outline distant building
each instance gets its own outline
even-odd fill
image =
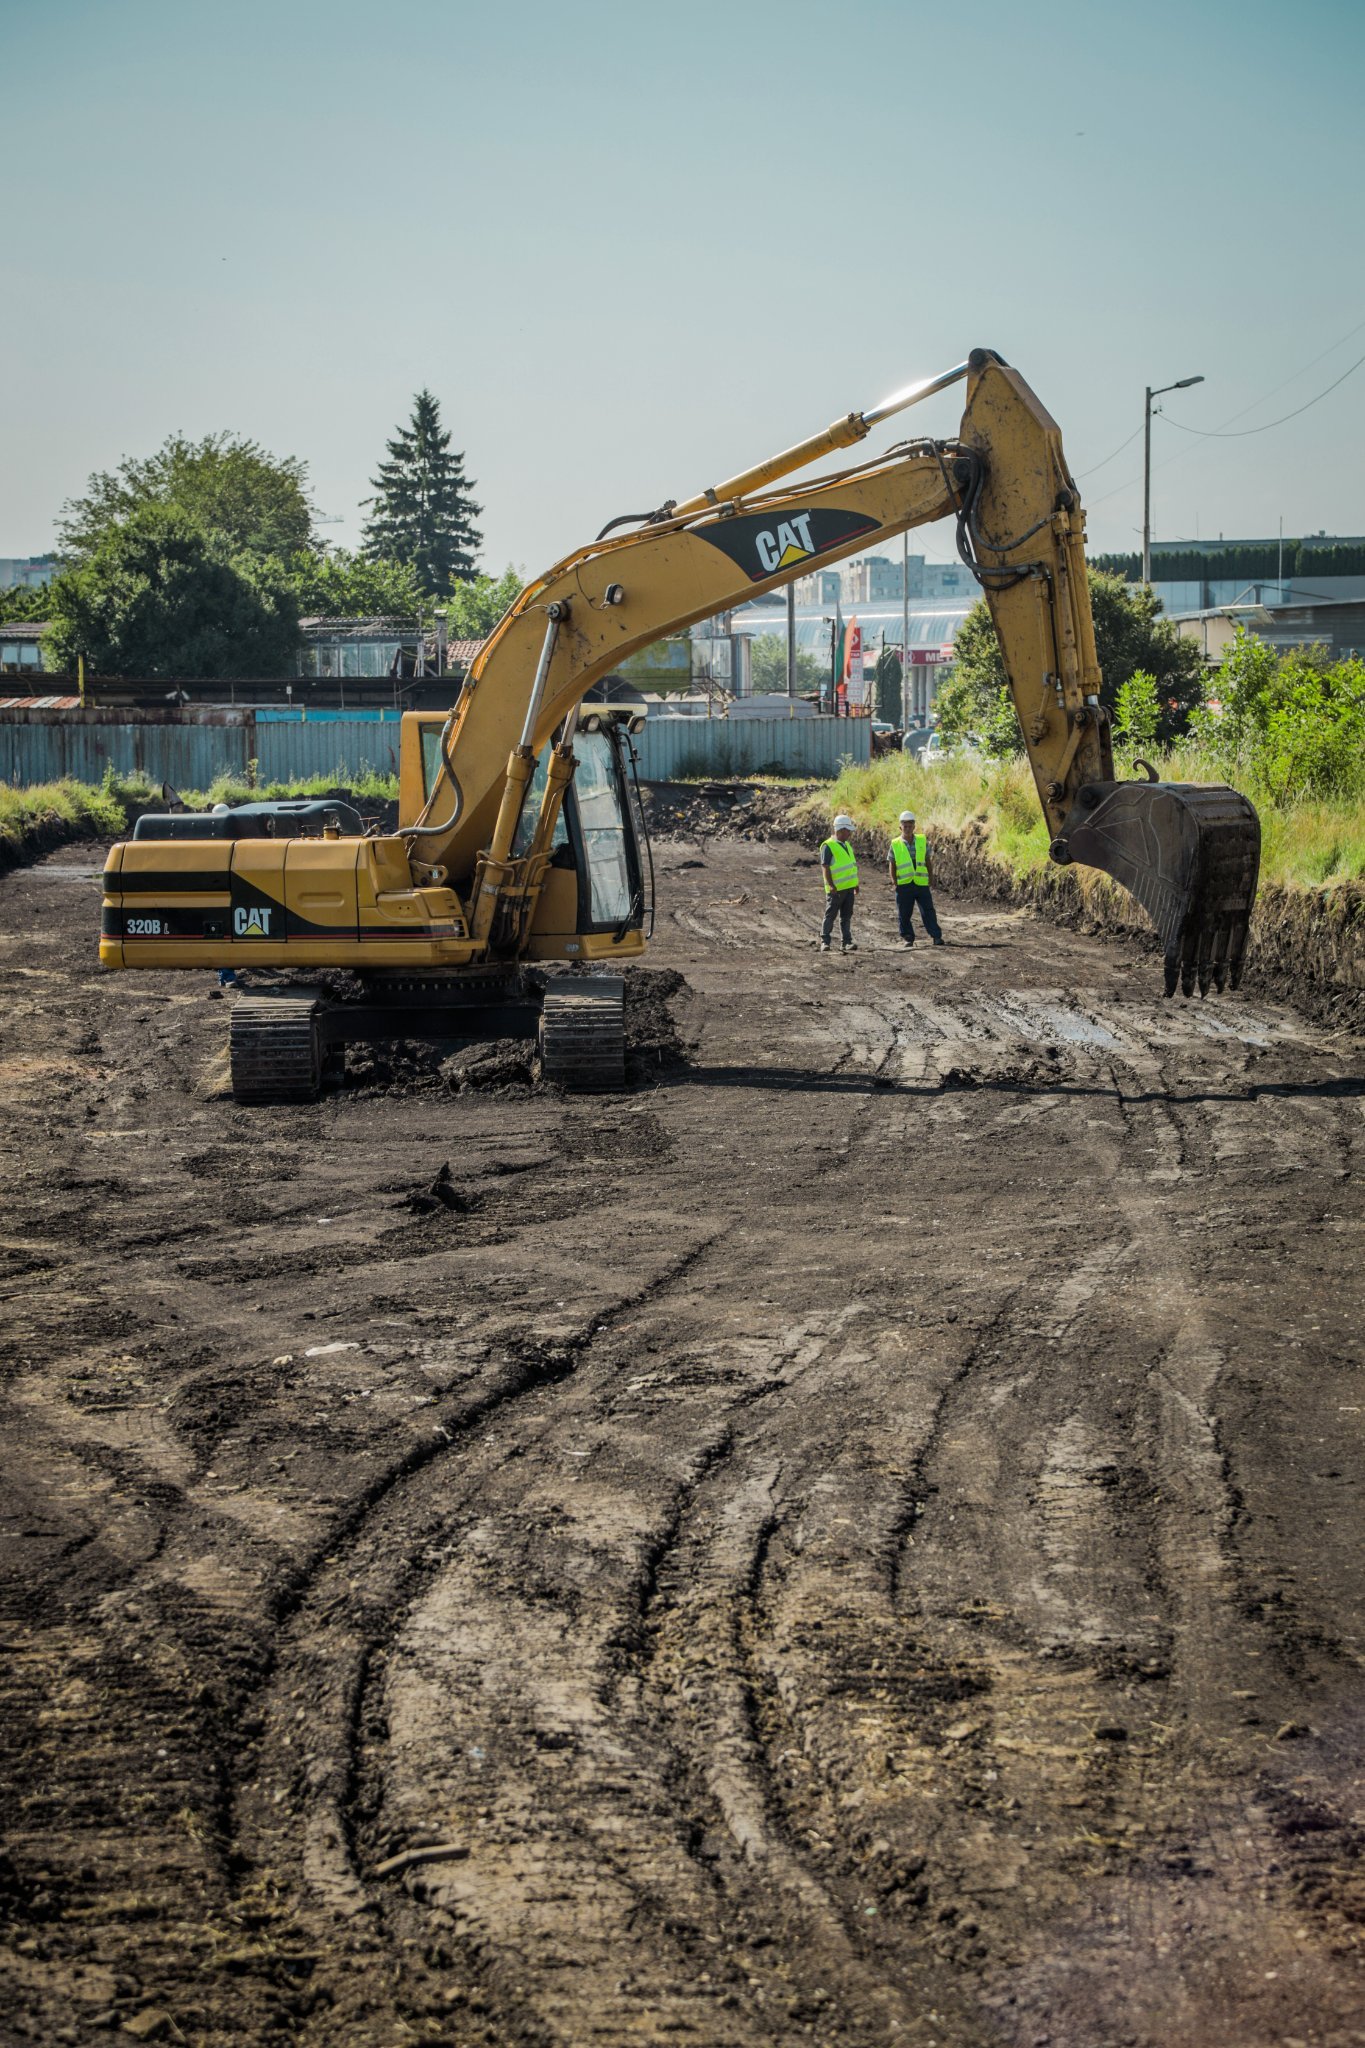
[[[904,711],[907,723],[931,720],[938,690],[952,672],[957,634],[977,594],[974,582],[962,597],[910,603],[904,672]],[[748,647],[741,644],[763,634],[785,639],[785,619],[758,605],[751,604],[692,627],[694,680],[706,679],[741,697],[750,690]],[[899,595],[893,600],[864,600],[839,605],[845,621],[856,615],[861,629],[865,671],[870,676],[883,647],[900,655],[906,619]],[[828,674],[834,652],[835,599],[803,603],[799,598],[795,609],[796,645],[820,664],[822,674]]]
[[[848,560],[840,569],[820,570],[796,581],[796,604],[805,606],[842,604],[845,609],[857,605],[902,602],[907,595],[910,602],[961,599],[970,604],[979,593],[970,572],[961,563],[936,563],[914,553],[904,562],[893,557],[872,554]]]
[[[1232,648],[1238,626],[1282,653],[1304,646],[1323,646],[1332,661],[1365,655],[1365,598],[1326,601],[1313,604],[1268,606],[1260,603],[1229,604],[1169,615],[1183,636],[1197,640],[1210,664],[1219,667]]]
[[[296,673],[301,678],[318,679],[380,677],[400,674],[404,650],[414,660],[422,632],[417,621],[385,618],[345,619],[310,617],[300,621],[301,642]]]
[[[1166,541],[1152,543],[1152,587],[1168,615],[1188,616],[1245,605],[1262,606],[1270,610],[1365,600],[1365,538],[1319,533],[1303,537]],[[1132,587],[1141,585],[1141,557],[1136,552],[1093,557],[1092,566],[1122,575]]]
[[[815,571],[794,581],[794,602],[800,606],[816,606],[841,602],[842,586],[841,572],[837,569]],[[785,598],[785,592],[773,594]]]
[[[0,625],[0,673],[9,676],[32,676],[43,672],[44,666],[41,636],[47,629],[44,622],[23,622]]]
[[[58,563],[55,554],[23,558],[0,558],[0,589],[13,588],[40,588],[50,582],[57,571]]]

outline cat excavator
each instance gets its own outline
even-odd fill
[[[1111,874],[1146,908],[1163,943],[1166,994],[1238,985],[1259,864],[1259,819],[1233,789],[1148,780],[1117,781],[1088,595],[1082,507],[1055,422],[1016,370],[984,348],[965,360],[697,495],[616,520],[525,588],[480,650],[449,714],[412,712],[401,719],[398,826],[366,831],[358,814],[337,803],[255,803],[207,814],[145,816],[106,859],[100,961],[109,968],[269,969],[234,1000],[229,1027],[232,1090],[239,1103],[311,1100],[352,1041],[536,1036],[543,1076],[570,1088],[618,1088],[624,1080],[623,964],[646,951],[647,843],[631,773],[640,707],[616,702],[607,681],[622,660],[665,636],[932,520],[953,519],[959,551],[986,595],[1056,863],[1081,863]],[[967,400],[956,439],[909,441],[796,488],[787,480],[933,394],[965,380]]]

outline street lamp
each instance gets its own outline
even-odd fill
[[[1153,398],[1171,390],[1187,388],[1205,381],[1204,376],[1191,376],[1164,387],[1146,387],[1144,418],[1144,500],[1142,574],[1144,585],[1149,585],[1151,581],[1150,537],[1151,423]]]

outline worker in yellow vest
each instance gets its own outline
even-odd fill
[[[842,812],[834,818],[832,835],[822,842],[820,851],[826,902],[820,950],[829,952],[836,916],[840,922],[844,954],[858,949],[852,937],[852,915],[859,882],[857,859],[851,841],[854,828],[852,819]]]
[[[895,885],[900,935],[906,947],[914,944],[913,913],[918,904],[924,928],[935,946],[944,944],[933,901],[931,888],[932,874],[926,834],[916,832],[914,814],[907,810],[900,814],[898,835],[892,839],[888,856],[888,870]]]

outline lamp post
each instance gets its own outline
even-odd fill
[[[1187,388],[1205,381],[1202,374],[1179,380],[1165,387],[1146,387],[1144,417],[1144,496],[1142,574],[1144,585],[1149,585],[1151,581],[1150,533],[1151,443],[1152,398],[1172,390]]]

